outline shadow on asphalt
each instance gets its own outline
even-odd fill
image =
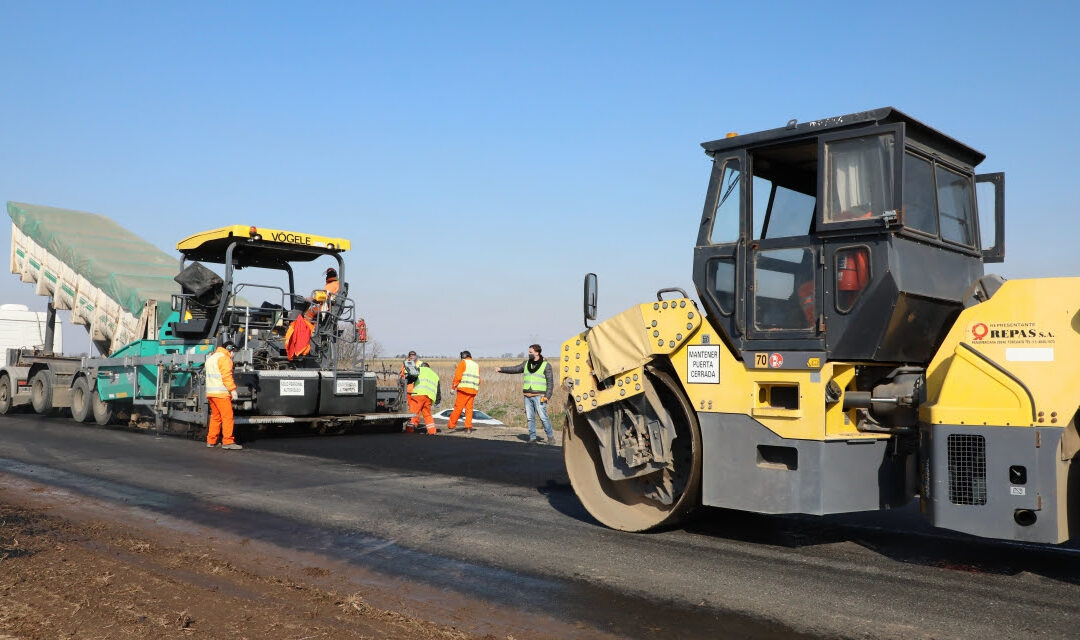
[[[250,443],[254,449],[317,457],[349,464],[369,465],[411,473],[431,473],[537,489],[559,485],[569,492],[569,481],[564,468],[560,448],[548,445],[528,445],[524,441],[487,439],[445,432],[436,436],[394,433],[333,437],[285,438],[264,436]]]
[[[934,528],[921,519],[914,505],[896,512],[875,512],[829,516],[771,515],[705,507],[682,527],[686,532],[756,544],[796,548],[839,543],[853,543],[896,562],[973,573],[1012,575],[1028,572],[1071,584],[1080,584],[1080,544],[1076,541],[1057,546],[1026,544],[981,538]]]

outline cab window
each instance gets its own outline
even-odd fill
[[[825,144],[825,187],[826,193],[824,217],[826,222],[841,222],[881,216],[884,212],[893,208],[895,134],[887,133],[833,141]]]
[[[816,142],[811,141],[755,150],[752,159],[753,178],[751,198],[753,203],[754,237],[759,239],[804,236],[812,234],[816,204],[817,174]]]
[[[937,187],[937,196],[942,238],[946,240],[969,246],[974,244],[973,204],[971,183],[969,178],[938,165],[935,172]]]
[[[904,160],[903,211],[904,215],[903,219],[905,226],[937,236],[938,232],[938,220],[935,209],[932,166],[929,161],[910,153],[906,153]]]
[[[923,232],[950,242],[967,246],[975,246],[975,215],[974,194],[971,177],[946,167],[937,160],[931,160],[908,150],[904,156],[903,201],[903,222],[905,227]]]
[[[739,160],[735,157],[725,160],[721,172],[721,176],[709,241],[713,244],[724,244],[737,242],[739,236],[740,222],[740,213],[741,169]]]
[[[754,327],[759,330],[801,330],[812,329],[815,312],[815,288],[813,250],[800,248],[762,250],[755,255],[754,310]]]

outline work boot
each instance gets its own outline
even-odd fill
[[[527,442],[528,445],[532,445],[537,444],[538,440],[535,438],[530,438]]]
[[[465,435],[470,435],[474,432],[473,428],[469,427],[464,430]]]
[[[436,428],[432,426],[433,427],[428,427],[426,431],[427,435],[436,435],[438,432]]]
[[[410,434],[415,432],[415,427],[411,426],[407,426],[403,428],[403,433],[405,433]]]
[[[209,448],[214,448],[218,446],[218,444],[216,443],[209,443],[209,442],[205,445]]]
[[[226,444],[222,445],[221,449],[232,450],[239,450],[243,449],[242,445],[235,443]]]

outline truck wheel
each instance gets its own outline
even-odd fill
[[[52,400],[53,396],[53,385],[56,379],[50,370],[42,369],[35,374],[31,380],[31,403],[33,408],[36,413],[43,415],[51,413],[53,408]]]
[[[112,421],[114,414],[114,408],[112,404],[101,399],[98,393],[92,393],[90,397],[92,402],[90,404],[94,420],[97,425],[103,426],[107,425]]]
[[[648,367],[643,378],[646,393],[598,410],[594,419],[610,441],[613,420],[622,412],[622,420],[651,422],[659,421],[663,428],[674,428],[675,437],[670,442],[671,462],[665,467],[641,476],[612,480],[606,470],[601,441],[586,415],[578,412],[573,396],[567,399],[566,425],[563,438],[564,461],[571,484],[582,503],[591,515],[603,524],[614,529],[636,532],[674,525],[700,504],[702,445],[696,414],[674,378],[662,370]],[[617,451],[610,451],[609,457],[617,459],[623,472],[633,473]],[[649,396],[663,408],[653,412],[648,401]],[[610,442],[605,447],[612,449]]]
[[[79,377],[72,386],[71,406],[70,407],[72,418],[77,422],[82,423],[86,421],[91,414],[91,396],[92,392],[87,378],[83,377]]]
[[[11,412],[13,406],[13,402],[11,388],[11,382],[9,377],[7,374],[0,376],[0,414],[7,414]]]

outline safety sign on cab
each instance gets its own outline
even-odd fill
[[[690,346],[686,349],[688,354],[687,367],[687,383],[719,383],[720,379],[719,373],[720,345],[711,346]]]

